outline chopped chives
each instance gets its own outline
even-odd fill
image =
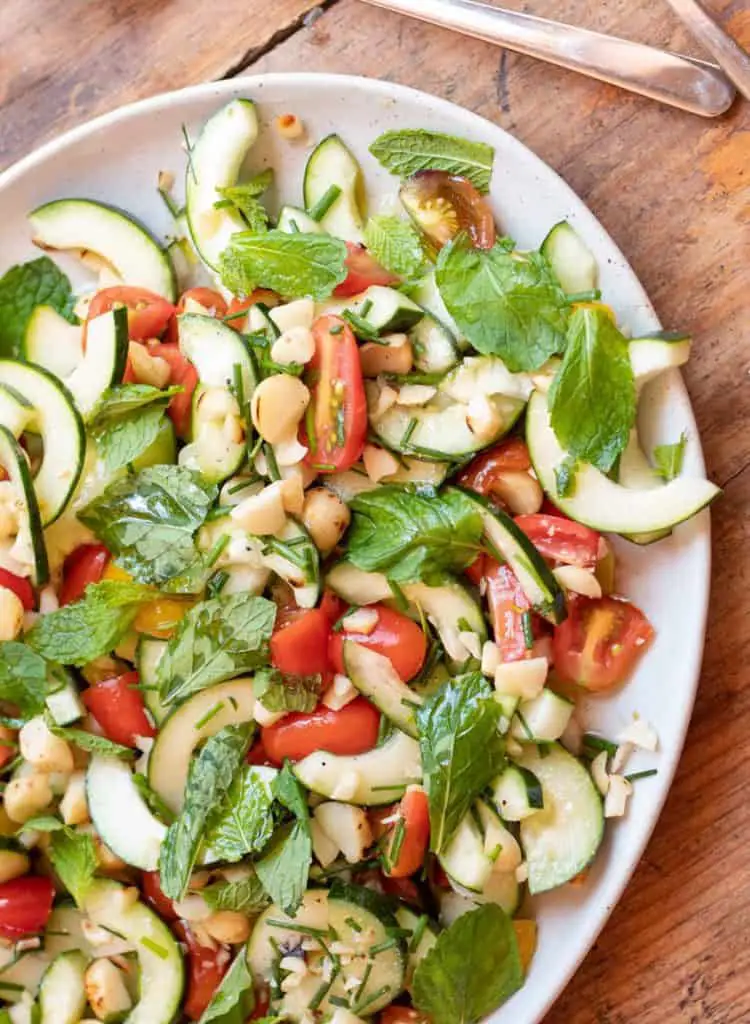
[[[655,776],[659,773],[657,769],[649,769],[628,774],[624,776],[625,780],[631,783],[638,780]]]
[[[169,955],[169,951],[147,936],[145,936],[140,939],[140,944],[149,950],[161,959],[164,960],[168,959]]]
[[[379,953],[384,952],[397,946],[399,940],[395,937],[390,937],[385,940],[369,948],[369,956],[377,956]]]
[[[409,944],[409,952],[414,952],[420,944],[428,923],[428,916],[424,914],[420,916],[414,929]]]
[[[588,747],[588,751],[595,751],[599,752],[604,751],[613,756],[617,750],[617,744],[595,734],[589,733],[585,733],[582,739],[582,745],[585,752]]]
[[[298,925],[291,921],[283,921],[270,919],[266,922],[270,927],[280,928],[317,938],[321,938],[330,937],[330,930],[317,928],[310,926]]]
[[[411,438],[418,424],[418,419],[414,416],[409,422],[400,442],[404,447],[408,445]]]
[[[275,482],[280,480],[281,476],[275,454],[272,445],[264,442],[263,447],[268,469],[268,475],[271,480]]]
[[[522,614],[522,626],[524,637],[525,648],[528,650],[532,649],[534,644],[534,640],[531,611],[525,610]]]
[[[341,194],[341,188],[335,184],[331,184],[323,194],[307,211],[308,215],[315,221],[320,221],[326,214]]]
[[[361,1015],[365,1009],[391,990],[391,985],[384,985],[369,996],[369,998],[363,1003],[357,1003],[355,1007],[355,1011],[357,1015]]]
[[[359,933],[363,929],[355,919],[351,917],[345,918],[345,923],[354,931]]]
[[[253,484],[258,482],[259,477],[256,474],[251,477],[241,481],[228,488],[227,489],[227,493],[232,495],[244,489]]]
[[[349,1002],[345,998],[338,996],[333,995],[329,997],[328,1002],[332,1005],[340,1008],[349,1009]]]
[[[329,333],[334,336],[341,334],[344,328],[342,324],[336,324],[329,329]]]
[[[367,298],[362,304],[360,308],[359,315],[362,317],[366,317],[370,311],[373,304],[371,299]]]
[[[216,563],[230,541],[230,537],[229,534],[225,534],[218,538],[207,557],[206,564],[208,568],[212,568]]]
[[[321,471],[335,471],[336,467],[330,463],[311,463],[312,468]]]
[[[196,722],[194,728],[198,730],[202,729],[210,720],[216,716],[224,705],[223,701],[219,701],[214,704],[198,722]]]
[[[241,319],[247,316],[248,312],[248,309],[242,309],[225,315],[221,318],[222,322],[230,322]]]
[[[366,965],[360,984],[353,997],[353,1005],[357,1006],[366,986],[373,968],[373,964],[370,960]]]
[[[520,710],[516,710],[515,714],[518,718],[522,728],[528,739],[533,742],[535,739],[534,735],[529,726],[524,716]]]

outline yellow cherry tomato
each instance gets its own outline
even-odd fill
[[[516,935],[521,963],[524,974],[527,973],[536,949],[537,939],[537,926],[535,920],[523,919],[517,919],[513,921],[513,925]]]
[[[188,610],[195,605],[196,600],[191,598],[160,597],[140,608],[133,623],[133,627],[136,632],[163,639],[169,639],[173,634],[177,626]]]
[[[102,575],[102,580],[107,580],[121,582],[132,582],[133,577],[123,569],[118,566],[111,558]]]

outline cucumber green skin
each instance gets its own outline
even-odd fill
[[[349,149],[336,133],[331,133],[320,141],[308,158],[303,177],[303,195],[306,208],[310,208],[316,201],[312,180],[316,172],[315,168],[321,157],[325,155],[326,149],[333,144],[344,149],[358,169],[358,181],[355,187],[354,194],[351,198],[355,207],[356,221],[352,220],[351,227],[357,235],[361,236],[364,220],[360,206],[362,196],[361,191],[363,186],[361,170],[357,161]],[[336,208],[342,200],[347,200],[346,191],[342,189],[342,195],[338,197],[331,210],[326,213],[319,223],[324,231],[329,230],[330,222],[335,218],[337,213]],[[328,185],[337,183],[330,181]]]
[[[414,739],[418,739],[418,732],[412,703],[421,703],[421,699],[404,683],[397,677],[383,686],[378,686],[372,675],[368,673],[364,666],[356,665],[358,644],[351,640],[344,640],[343,647],[344,666],[353,686],[369,700],[398,728]]]
[[[550,230],[540,246],[540,251],[548,260],[560,283],[568,294],[596,289],[597,279],[596,274],[585,277],[581,275],[581,268],[576,268],[573,277],[577,272],[580,276],[573,282],[567,267],[560,266],[556,257],[557,241],[558,237],[561,233],[570,234],[583,252],[587,253],[593,261],[593,255],[575,230],[567,221],[563,220],[554,225]]]
[[[84,975],[88,962],[87,957],[78,950],[59,954],[50,965],[42,979],[39,992],[40,1024],[78,1024],[85,1009],[86,997],[84,982]],[[59,1012],[60,997],[66,998],[69,1003],[71,995],[75,998],[74,1004],[69,1006],[70,1012],[62,1016]],[[67,967],[70,977],[58,979],[58,973]],[[66,991],[58,991],[57,985],[63,985]],[[72,984],[77,988],[74,993],[70,991]]]
[[[0,461],[6,469],[11,480],[15,479],[25,498],[25,513],[28,520],[28,526],[33,552],[33,569],[31,580],[35,586],[43,586],[49,580],[49,568],[39,509],[29,467],[21,449],[11,432],[4,426],[0,424]]]
[[[156,437],[150,446],[139,456],[133,461],[133,466],[136,471],[156,465],[175,464],[177,454],[174,428],[170,419],[165,417],[160,426]]]
[[[151,670],[150,663],[146,661],[145,653],[151,644],[160,644],[162,651],[167,648],[167,641],[144,635],[139,640],[136,652],[136,664],[141,682],[144,686],[152,687],[156,685],[155,673]],[[171,706],[164,705],[161,701],[158,689],[147,689],[143,691],[144,702],[157,725],[161,725],[172,710]]]

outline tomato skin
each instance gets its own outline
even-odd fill
[[[340,598],[333,591],[325,589],[321,600],[320,609],[326,617],[331,625],[335,624],[343,614],[347,607],[346,603]]]
[[[172,421],[178,434],[182,439],[187,438],[190,432],[192,411],[192,397],[199,380],[197,370],[182,353],[177,343],[168,342],[160,344],[149,349],[151,355],[160,357],[168,363],[171,369],[170,384],[182,386],[183,391],[171,398],[167,411]]]
[[[39,876],[24,876],[0,884],[0,937],[11,940],[16,940],[43,930],[50,915],[55,894],[55,887],[50,879]]]
[[[401,202],[433,247],[440,249],[460,232],[466,232],[475,248],[491,249],[495,243],[496,231],[493,214],[487,201],[467,178],[438,170],[423,170],[416,173],[401,185],[400,194]]]
[[[172,900],[165,896],[161,888],[159,871],[143,871],[141,879],[141,885],[144,899],[166,921],[176,921],[177,917]]]
[[[430,828],[429,806],[426,792],[419,785],[408,788],[399,804],[397,813],[403,824],[403,837],[395,862],[391,863],[390,855],[391,843],[383,856],[383,873],[392,878],[407,878],[422,868],[429,844]],[[395,836],[395,829],[400,827],[397,821],[392,827],[392,836]]]
[[[173,930],[187,947],[187,962],[188,974],[187,995],[183,1004],[183,1012],[190,1020],[197,1020],[202,1016],[228,969],[231,959],[228,948],[223,945],[216,949],[200,945],[186,922],[181,920],[173,924]]]
[[[99,582],[111,558],[109,551],[103,544],[84,544],[75,549],[64,561],[63,570],[63,579],[58,602],[63,606],[81,599],[88,585]]]
[[[269,759],[277,767],[286,759],[297,761],[318,750],[325,750],[335,754],[352,755],[366,752],[376,745],[380,723],[380,714],[376,708],[362,697],[358,697],[337,712],[321,705],[312,713],[291,713],[272,726],[262,728],[261,737]]]
[[[128,286],[116,286],[103,289],[96,293],[89,304],[87,322],[111,310],[115,304],[127,306],[128,312],[128,334],[131,341],[144,341],[161,336],[174,314],[175,308],[172,303],[155,293],[143,288]]]
[[[552,560],[586,568],[594,568],[598,559],[601,538],[597,532],[558,514],[537,513],[517,516],[515,521],[543,556]]]
[[[247,317],[235,317],[234,315],[248,310],[253,305],[260,303],[272,308],[279,304],[281,298],[276,292],[263,288],[254,290],[249,296],[242,298],[234,297],[231,301],[224,316],[232,319],[227,319],[228,325],[239,332],[245,331],[247,326]]]
[[[252,744],[245,757],[245,763],[252,765],[257,765],[272,766],[264,746],[262,738],[258,738]]]
[[[30,611],[34,609],[35,605],[35,598],[33,589],[31,583],[27,578],[21,577],[5,569],[0,568],[0,586],[12,591],[19,599],[25,611]]]
[[[351,640],[389,658],[396,672],[403,681],[407,682],[419,672],[424,662],[427,651],[427,638],[419,625],[404,615],[381,604],[369,606],[378,613],[378,624],[370,634],[360,633],[331,632],[329,644],[329,657],[336,671],[342,674],[346,674],[344,663],[343,650],[344,640]]]
[[[328,647],[330,623],[322,609],[316,608],[305,612],[273,633],[270,641],[271,659],[273,665],[283,673],[289,675],[305,675],[324,674],[329,670]]]
[[[379,1024],[430,1024],[430,1019],[419,1011],[412,1007],[392,1004],[381,1011],[379,1018]]]
[[[532,466],[527,446],[520,438],[508,438],[483,452],[472,460],[458,475],[457,481],[460,485],[487,497],[492,496],[496,478],[500,473],[526,471]]]
[[[198,303],[212,316],[222,318],[227,312],[227,303],[219,291],[206,287],[194,287],[186,290],[180,297],[175,310],[175,315],[170,318],[167,328],[166,340],[171,343],[178,343],[179,339],[178,324],[176,317],[184,312],[188,300]]]
[[[359,458],[364,447],[368,426],[366,399],[357,343],[349,326],[340,317],[325,315],[314,322],[312,331],[317,351],[308,365],[306,377],[312,392],[311,408],[315,434],[311,438],[307,433],[307,424],[302,428],[303,442],[309,449],[304,461],[320,472],[342,471],[351,467]],[[342,424],[336,423],[340,416]]]
[[[568,602],[568,618],[560,625],[555,627],[553,639],[553,658],[556,672],[564,681],[576,683],[592,691],[607,690],[624,682],[654,634],[654,630],[644,613],[633,604],[623,599],[606,596],[597,599],[573,595]]]
[[[372,285],[381,285],[388,286],[398,283],[399,278],[381,266],[370,254],[364,246],[350,242],[346,242],[348,252],[345,261],[348,277],[334,289],[334,297],[348,297],[359,293]]]
[[[494,631],[495,643],[499,647],[502,662],[509,662],[521,660],[530,656],[531,652],[526,645],[526,638],[523,625],[525,612],[530,612],[531,606],[529,601],[512,569],[506,564],[501,565],[487,556],[485,566],[487,585],[487,598]]]
[[[486,570],[485,554],[480,554],[471,564],[464,569],[465,574],[475,586],[479,586]]]
[[[139,683],[138,673],[134,671],[102,681],[88,688],[82,695],[82,701],[110,740],[132,748],[136,747],[136,736],[151,737],[156,736],[156,731],[147,718],[141,693],[133,687]]]

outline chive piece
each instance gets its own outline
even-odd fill
[[[231,508],[228,506],[217,506],[209,510],[205,521],[210,522],[224,518],[231,513]]]
[[[409,606],[409,602],[400,586],[394,580],[388,580],[389,585],[395,602],[399,611],[406,612]]]
[[[336,467],[331,463],[310,463],[311,467],[319,471],[326,471],[331,472],[335,471]]]
[[[594,289],[592,290],[566,295],[566,302],[570,304],[586,302],[595,302],[601,300],[601,289]]]
[[[357,1003],[355,1006],[355,1011],[357,1015],[362,1015],[363,1011],[391,990],[391,985],[385,985],[370,995],[370,997],[363,1003]]]
[[[335,324],[329,329],[329,333],[335,336],[341,334],[344,328],[342,324]]]
[[[169,959],[169,951],[147,936],[145,936],[140,939],[140,944],[149,950],[163,960]]]
[[[260,478],[256,473],[251,478],[244,479],[237,483],[227,489],[227,493],[231,495],[235,494],[253,484],[257,483]]]
[[[266,923],[272,927],[284,929],[317,938],[323,938],[330,937],[330,929],[322,929],[310,926],[298,925],[291,921],[284,921],[269,919]]]
[[[518,718],[522,728],[528,739],[533,742],[535,738],[524,716],[520,710],[516,710],[515,714]]]
[[[317,437],[315,425],[315,415],[314,404],[310,401],[305,411],[305,429],[310,452],[315,452],[317,448]]]
[[[224,705],[224,701],[217,701],[194,726],[195,730],[201,730],[210,720],[216,716]]]
[[[206,587],[206,597],[211,598],[215,597],[220,594],[230,577],[230,575],[227,571],[222,569],[214,573],[207,582]],[[158,687],[153,688],[158,689]]]
[[[404,842],[406,830],[405,822],[403,818],[399,817],[398,821],[395,823],[390,844],[388,850],[384,852],[384,856],[392,868],[397,862]]]
[[[403,447],[408,446],[410,440],[418,424],[418,419],[414,416],[409,422],[400,442]]]
[[[291,233],[300,233],[300,229],[298,224],[295,219],[290,219],[289,224],[292,230]]]
[[[371,299],[367,298],[362,304],[359,311],[359,316],[366,318],[372,307],[373,303]]]
[[[332,987],[341,967],[334,965],[331,974],[330,980],[322,984],[311,999],[308,1005],[308,1009],[313,1011],[317,1010],[324,999]]]
[[[206,564],[208,568],[212,568],[216,563],[230,541],[230,537],[229,534],[225,534],[218,538],[207,557]]]
[[[320,221],[326,214],[339,197],[342,190],[338,185],[331,184],[322,196],[307,211],[308,215],[315,221]]]
[[[221,318],[222,322],[231,322],[242,318],[247,316],[249,310],[243,309],[226,315]]]
[[[617,750],[617,744],[595,734],[589,733],[585,733],[582,739],[582,745],[584,753],[588,755],[592,752],[597,752],[606,751],[610,756],[614,756]]]
[[[233,384],[233,389],[235,393],[235,397],[241,410],[245,407],[244,383],[242,373],[242,366],[238,363],[234,363],[232,368]]]
[[[533,648],[534,640],[531,610],[525,610],[522,614],[522,627],[523,631],[525,648],[529,650]]]
[[[409,943],[409,952],[414,952],[420,944],[428,923],[428,916],[424,914],[419,918],[413,931],[411,939]]]
[[[357,1006],[366,986],[373,968],[373,964],[370,960],[366,966],[359,986],[356,991],[352,1001],[354,1006]]]
[[[349,1009],[349,1002],[345,998],[338,996],[333,995],[329,997],[328,1002],[332,1005],[340,1008]]]
[[[188,165],[189,170],[195,184],[197,184],[198,180],[192,157],[193,150],[193,146],[190,140],[187,129],[184,123],[181,126],[181,130],[184,140]]]
[[[658,774],[658,769],[649,769],[628,774],[624,776],[625,780],[631,783],[638,780],[655,776]]]
[[[268,470],[268,475],[271,480],[275,482],[280,480],[281,476],[275,454],[272,445],[264,441],[263,445],[263,449],[266,459]]]
[[[390,937],[380,943],[372,946],[369,950],[369,956],[377,956],[379,953],[384,952],[397,946],[398,944],[398,939],[394,937]]]
[[[157,188],[158,193],[163,201],[173,219],[178,220],[182,215],[184,209],[179,208],[168,192],[162,188]]]
[[[355,919],[351,917],[345,918],[345,923],[354,931],[359,933],[363,929]]]

